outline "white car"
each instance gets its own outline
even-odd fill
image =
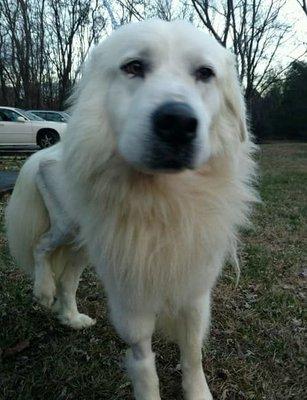
[[[42,148],[48,147],[59,141],[65,131],[66,127],[65,123],[46,121],[31,113],[17,108],[0,106],[0,146],[12,146],[37,145]]]
[[[70,116],[67,112],[63,111],[40,110],[28,110],[28,111],[45,120],[50,121],[58,122],[62,122],[66,123],[70,117]]]

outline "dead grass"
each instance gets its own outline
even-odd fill
[[[304,353],[304,336],[306,324],[303,318],[303,304],[305,297],[307,267],[306,256],[307,145],[299,143],[291,144],[275,144],[263,145],[259,156],[262,176],[260,187],[263,203],[256,210],[253,227],[243,233],[242,260],[242,274],[239,286],[236,290],[234,273],[228,266],[214,293],[212,328],[210,338],[204,349],[204,367],[215,399],[230,400],[302,400],[307,398],[306,357]],[[0,368],[0,398],[7,400],[46,399],[50,400],[131,399],[131,385],[122,370],[122,357],[126,347],[118,338],[108,321],[102,289],[91,269],[84,275],[78,295],[81,310],[98,319],[97,326],[79,333],[60,326],[52,316],[32,301],[32,287],[30,281],[15,266],[9,255],[4,235],[3,210],[6,200],[2,199],[0,221],[0,347],[3,353]],[[157,353],[158,371],[161,379],[161,396],[165,400],[182,399],[180,383],[181,375],[177,348],[156,337],[154,346]],[[9,168],[18,168],[23,161],[9,159],[4,164]]]

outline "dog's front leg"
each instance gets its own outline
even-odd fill
[[[210,315],[210,297],[208,293],[207,295],[185,307],[185,309],[181,311],[176,324],[177,328],[177,338],[181,354],[181,364],[183,376],[183,387],[186,400],[212,400],[212,396],[209,389],[202,367],[202,352],[201,352],[204,336],[209,325]]]
[[[160,400],[159,389],[159,383],[155,365],[155,356],[151,348],[151,337],[149,338],[145,338],[131,345],[131,348],[127,351],[126,360],[126,367],[133,384],[134,394],[136,400]]]
[[[138,303],[138,307],[130,306],[128,309],[129,300],[126,295],[120,294],[109,290],[109,300],[111,311],[112,321],[117,331],[122,338],[130,347],[126,355],[126,365],[127,371],[132,381],[135,399],[138,400],[160,400],[159,387],[159,382],[155,365],[155,356],[152,351],[151,340],[155,327],[156,317],[155,312],[151,310],[140,310],[141,303]]]

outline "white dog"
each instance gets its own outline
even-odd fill
[[[184,22],[149,21],[126,26],[115,32],[93,51],[75,96],[73,112],[63,143],[37,153],[28,160],[22,169],[7,211],[7,224],[10,247],[19,264],[34,272],[34,293],[42,303],[55,309],[63,323],[79,329],[94,323],[89,317],[78,313],[75,297],[78,281],[88,255],[104,284],[108,297],[112,321],[118,333],[130,346],[127,356],[127,368],[133,383],[135,398],[139,400],[160,400],[158,379],[150,340],[156,327],[180,345],[185,398],[189,400],[207,400],[212,399],[202,368],[201,347],[209,324],[210,310],[210,293],[227,257],[235,257],[238,228],[247,222],[251,202],[255,201],[255,194],[250,185],[255,171],[251,155],[253,148],[246,126],[245,106],[237,78],[233,56],[212,38]]]

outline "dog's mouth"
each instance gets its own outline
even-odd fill
[[[173,146],[167,145],[163,143],[155,143],[146,158],[145,163],[146,167],[151,170],[158,172],[179,172],[188,169],[194,169],[195,150],[195,146],[192,144],[181,146]]]

